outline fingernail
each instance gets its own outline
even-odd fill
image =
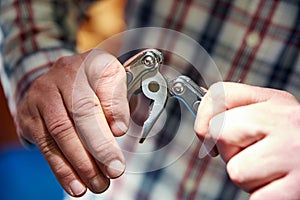
[[[108,179],[99,175],[97,175],[97,176],[92,179],[91,179],[90,183],[92,187],[94,193],[100,193],[104,191],[108,188],[109,184],[109,182],[104,180],[104,179]]]
[[[110,162],[108,166],[107,167],[107,171],[109,178],[116,178],[122,175],[125,169],[125,165],[121,162],[119,160],[115,160],[111,162]]]
[[[198,155],[199,158],[201,159],[207,156],[208,154],[208,153],[205,147],[203,146],[205,145],[201,145]]]
[[[116,124],[117,127],[124,133],[128,130],[128,126],[123,122],[121,121],[117,121]]]
[[[77,180],[73,180],[70,184],[70,186],[71,192],[73,196],[78,196],[82,195],[85,191],[86,190],[85,186],[81,185],[83,184],[81,183]]]
[[[209,155],[214,157],[219,154],[218,153],[218,152],[215,145],[216,145],[216,141],[215,143],[212,139],[208,139],[207,136],[204,141],[204,145],[206,150]]]
[[[219,154],[218,150],[216,146],[212,147],[214,148],[209,152],[209,154],[211,157],[215,157],[219,155]]]

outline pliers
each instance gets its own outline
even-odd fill
[[[153,101],[149,116],[144,123],[141,136],[139,143],[143,143],[165,107],[168,97],[172,97],[176,98],[182,102],[194,117],[196,117],[197,110],[201,100],[207,91],[203,88],[200,88],[196,83],[187,76],[181,75],[171,79],[164,75],[160,71],[160,67],[163,63],[163,56],[162,52],[156,49],[147,49],[137,54],[126,61],[124,65],[127,77],[127,87],[129,95],[136,93],[138,91],[142,91],[146,97]]]

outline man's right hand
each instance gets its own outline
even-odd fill
[[[26,96],[18,107],[18,113],[17,117],[20,136],[38,145],[40,149],[63,188],[72,196],[82,196],[88,187],[93,193],[100,193],[106,190],[109,185],[109,179],[118,177],[124,172],[125,166],[125,159],[114,137],[123,135],[127,130],[129,122],[129,109],[127,99],[126,77],[124,68],[115,57],[97,50],[68,57],[59,58],[49,71],[34,81]]]

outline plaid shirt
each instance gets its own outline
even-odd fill
[[[287,90],[300,99],[300,58],[299,54],[300,42],[300,1],[286,0],[255,0],[251,1],[235,0],[166,0],[162,1],[154,0],[128,0],[126,10],[128,28],[143,27],[161,27],[175,30],[184,33],[198,42],[211,56],[218,67],[224,80],[244,83]],[[73,16],[78,16],[80,12],[76,12],[78,7],[68,1],[39,1],[34,5],[27,1],[21,1],[10,6],[6,3],[1,2],[1,27],[5,40],[3,49],[5,69],[1,71],[11,90],[6,91],[11,102],[18,102],[22,97],[34,79],[44,73],[58,57],[73,53],[74,47],[74,27],[70,26],[75,21],[79,21]],[[82,199],[217,199],[247,199],[247,194],[239,190],[230,180],[225,170],[225,164],[218,158],[209,158],[199,159],[198,154],[200,143],[195,141],[184,155],[167,167],[151,172],[140,174],[125,173],[121,178],[112,181],[111,187],[104,194],[98,195],[88,194]],[[177,124],[176,114],[179,110],[173,107],[167,108],[171,114],[167,121],[168,127],[172,127]],[[164,130],[164,140],[153,141],[153,146],[158,147],[172,138],[172,128]],[[162,155],[156,155],[142,163],[147,165],[172,156],[172,152],[167,152]],[[185,131],[192,132],[192,126],[186,125]],[[194,120],[186,116],[185,121]]]

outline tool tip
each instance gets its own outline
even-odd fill
[[[146,137],[145,139],[144,137],[140,139],[139,142],[141,144],[145,141]]]

